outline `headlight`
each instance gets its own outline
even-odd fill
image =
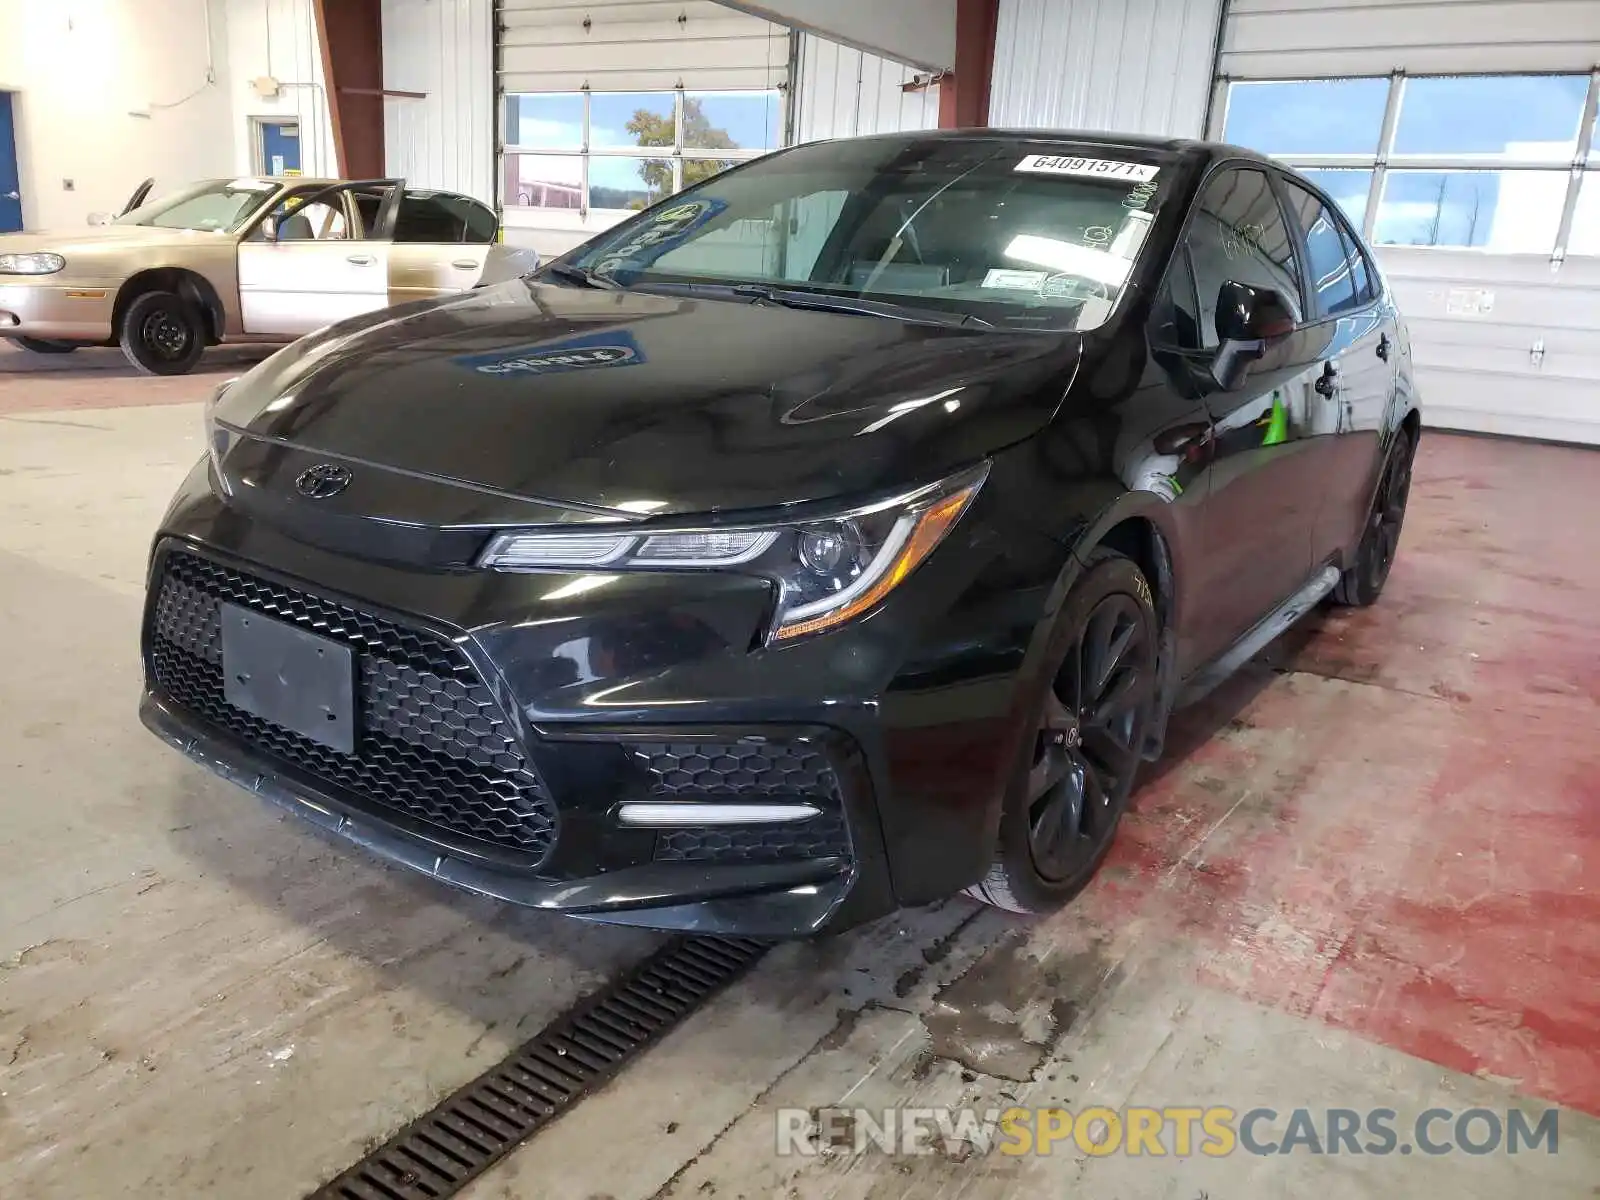
[[[0,254],[0,274],[31,275],[44,275],[59,272],[65,267],[65,261],[62,256],[54,253],[31,252]]]
[[[645,529],[605,527],[509,532],[494,537],[478,560],[481,567],[512,571],[573,570],[736,569],[768,577],[779,586],[779,602],[770,640],[786,640],[829,630],[873,609],[927,557],[964,513],[988,475],[987,463],[939,483],[893,498],[817,519],[779,525],[714,528]]]

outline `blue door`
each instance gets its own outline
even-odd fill
[[[269,176],[283,176],[287,174],[299,174],[301,165],[299,127],[297,122],[261,122],[262,172]]]
[[[22,230],[22,216],[13,122],[12,93],[0,91],[0,234]]]

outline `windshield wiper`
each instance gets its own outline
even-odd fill
[[[544,267],[544,273],[587,287],[603,290],[621,290],[621,285],[607,277],[598,275],[591,271],[571,264],[553,263]]]
[[[756,302],[772,303],[792,308],[868,315],[914,323],[992,328],[992,324],[973,314],[957,314],[938,310],[917,308],[893,302],[882,302],[852,297],[837,297],[801,290],[776,288],[758,284],[738,284],[727,287],[730,294]]]

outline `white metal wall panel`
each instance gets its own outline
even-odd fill
[[[1378,246],[1374,250],[1409,324],[1425,422],[1434,427],[1600,444],[1600,259],[1573,254],[1557,265],[1546,256],[1497,254],[1471,249]],[[1289,0],[1230,0],[1219,63],[1224,78],[1270,80],[1389,74],[1506,74],[1555,71],[1588,74],[1600,60],[1600,0]]]
[[[1220,0],[1000,0],[989,120],[992,125],[1030,128],[1097,129],[1156,135],[1201,137],[1214,67]]]
[[[1339,0],[1230,0],[1220,71],[1227,77],[1279,79],[1384,74],[1399,68],[1413,74],[1568,71],[1587,72],[1595,66],[1596,43],[1600,43],[1600,4],[1592,0]]]
[[[948,69],[955,65],[957,0],[725,0],[732,7],[762,15],[784,25],[898,61],[913,62],[927,69]]]
[[[384,88],[427,93],[424,99],[390,97],[385,100],[386,170],[417,186],[462,192],[492,204],[494,200],[495,135],[492,0],[382,0]]]
[[[794,141],[799,142],[891,132],[937,128],[939,119],[939,85],[904,90],[918,75],[918,68],[876,56],[812,34],[798,34],[798,76],[791,97],[794,120]]]
[[[295,119],[299,124],[302,172],[309,176],[339,174],[312,0],[225,0],[228,65],[227,79],[234,98],[236,169],[242,174],[254,173],[255,142],[250,117],[272,120]],[[262,98],[251,85],[253,80],[267,76],[278,81],[280,90],[275,97]]]
[[[583,4],[554,0],[502,0],[501,83],[506,92],[574,91],[587,87],[597,91],[645,91],[683,87],[708,90],[777,87],[786,80],[789,53],[788,32],[784,28],[706,0],[590,0]]]

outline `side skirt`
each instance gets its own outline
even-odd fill
[[[1202,699],[1269,643],[1297,622],[1334,589],[1340,577],[1339,568],[1328,564],[1244,634],[1226,651],[1188,679],[1180,690],[1175,707],[1184,707]]]

